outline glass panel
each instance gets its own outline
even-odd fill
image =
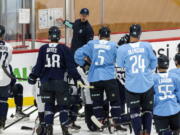
[[[29,39],[31,38],[30,25],[31,24],[19,24],[18,19],[18,9],[23,8],[30,8],[31,4],[31,1],[27,0],[1,0],[0,3],[0,24],[4,25],[6,27],[6,31],[5,40],[11,43],[12,45],[15,49],[19,47],[18,46],[26,45],[25,39]]]
[[[48,30],[51,26],[55,25],[59,27],[60,27],[62,33],[62,37],[61,42],[65,42],[65,38],[64,40],[65,34],[65,29],[64,25],[61,24],[63,23],[57,23],[56,19],[60,17],[63,18],[65,18],[65,0],[36,0],[35,4],[36,6],[36,38],[38,42],[43,42],[48,40]]]

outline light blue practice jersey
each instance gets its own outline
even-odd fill
[[[85,62],[84,59],[84,57],[89,57],[91,61],[91,65],[88,74],[88,81],[90,82],[94,82],[104,80],[108,80],[115,79],[115,65],[117,49],[117,45],[115,42],[103,40],[92,40],[87,43],[87,44],[80,48],[75,52],[75,57],[74,55],[75,62],[81,66],[83,66]]]
[[[180,80],[176,74],[170,73],[158,73],[153,75],[154,85],[154,93],[155,91],[154,100],[154,105],[153,114],[159,116],[168,116],[173,115],[179,112],[180,110]]]
[[[117,58],[116,62],[118,67],[125,68],[126,71],[125,86],[128,91],[136,93],[143,93],[149,90],[153,85],[152,71],[156,68],[157,64],[157,59],[154,53],[150,43],[146,42],[137,42],[135,43],[131,43],[125,44],[119,47],[117,53]]]
[[[180,68],[175,68],[173,69],[172,69],[168,72],[173,73],[174,73],[178,75],[180,79]]]

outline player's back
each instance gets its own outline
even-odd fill
[[[49,44],[43,45],[40,49],[38,58],[36,66],[33,68],[33,72],[39,76],[40,76],[42,82],[44,82],[50,80],[63,80],[64,78],[64,74],[68,67],[69,68],[70,66],[74,67],[72,59],[72,54],[71,54],[69,49],[64,45],[55,43],[51,43]],[[70,63],[67,63],[68,62]]]
[[[180,110],[180,105],[178,100],[177,91],[180,90],[177,85],[180,85],[177,83],[180,83],[180,80],[176,74],[170,73],[158,73],[153,75],[154,85],[154,93],[155,91],[154,100],[154,109],[153,111],[154,115],[163,116],[168,116],[173,115],[179,112]]]
[[[117,50],[116,45],[116,43],[111,41],[103,40],[92,40],[94,41],[90,41],[88,45],[92,46],[91,47],[91,52],[92,50],[90,57],[92,63],[89,71],[89,77],[88,77],[90,82],[94,82],[102,80],[110,80],[115,78],[115,66],[114,68],[115,63]]]
[[[131,43],[123,45],[124,46],[119,47],[118,51],[118,55],[120,55],[119,59],[123,59],[123,65],[126,70],[126,80],[125,85],[128,90],[132,92],[138,93],[142,93],[145,92],[150,89],[153,85],[152,74],[152,70],[155,69],[157,62],[157,60],[154,54],[153,53],[151,46],[148,42],[134,42],[136,43]]]
[[[180,79],[180,68],[175,68],[173,69],[172,69],[168,72],[173,73],[174,73],[178,75]]]
[[[0,41],[0,86],[5,86],[9,84],[11,80],[6,74],[2,68],[2,66],[8,67],[11,61],[12,57],[12,50],[13,50],[11,46],[7,43],[1,40]],[[9,70],[9,68],[6,69]]]

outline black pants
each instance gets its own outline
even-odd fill
[[[107,116],[107,112],[104,111],[103,105],[105,104],[104,99],[104,92],[105,92],[107,99],[108,102],[110,102],[111,108],[111,114],[113,119],[115,123],[120,123],[120,115],[121,109],[120,105],[119,88],[116,80],[115,79],[111,79],[113,80],[101,81],[90,83],[94,88],[90,90],[91,96],[91,98],[93,102],[93,112],[96,117],[100,120],[102,120]]]
[[[179,129],[180,131],[180,112],[174,115],[164,117],[162,116],[158,116],[154,115],[154,119],[156,130],[158,133],[166,129],[168,129],[173,130],[171,131],[177,130]]]
[[[126,99],[128,107],[128,108],[132,109],[133,108],[141,108],[142,112],[145,111],[152,111],[153,109],[153,97],[154,93],[152,88],[147,91],[148,92],[142,93],[134,93],[127,90],[126,91]]]
[[[55,109],[55,100],[57,101],[58,105],[57,111],[58,110],[60,114],[60,119],[61,125],[69,125],[71,122],[69,118],[69,107],[71,102],[70,100],[70,96],[69,87],[67,83],[62,80],[51,80],[46,83],[43,83],[41,87],[40,94],[42,98],[42,101],[45,102],[45,123],[48,124],[53,124]]]
[[[70,93],[69,91],[70,89],[67,83],[62,80],[51,80],[47,82],[42,84],[40,90],[40,94],[42,97],[42,101],[45,102],[51,102],[51,100],[57,100],[58,105],[70,105]]]

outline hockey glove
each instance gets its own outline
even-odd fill
[[[83,88],[85,84],[83,80],[81,79],[77,80],[74,80],[75,82],[76,87],[79,88]]]
[[[85,83],[81,80],[77,80],[77,88],[83,88],[84,84]]]
[[[28,83],[32,85],[36,84],[37,79],[36,81],[37,77],[36,77],[31,73],[28,78]]]
[[[130,42],[130,36],[127,34],[122,37],[121,38],[118,43],[119,46]]]

